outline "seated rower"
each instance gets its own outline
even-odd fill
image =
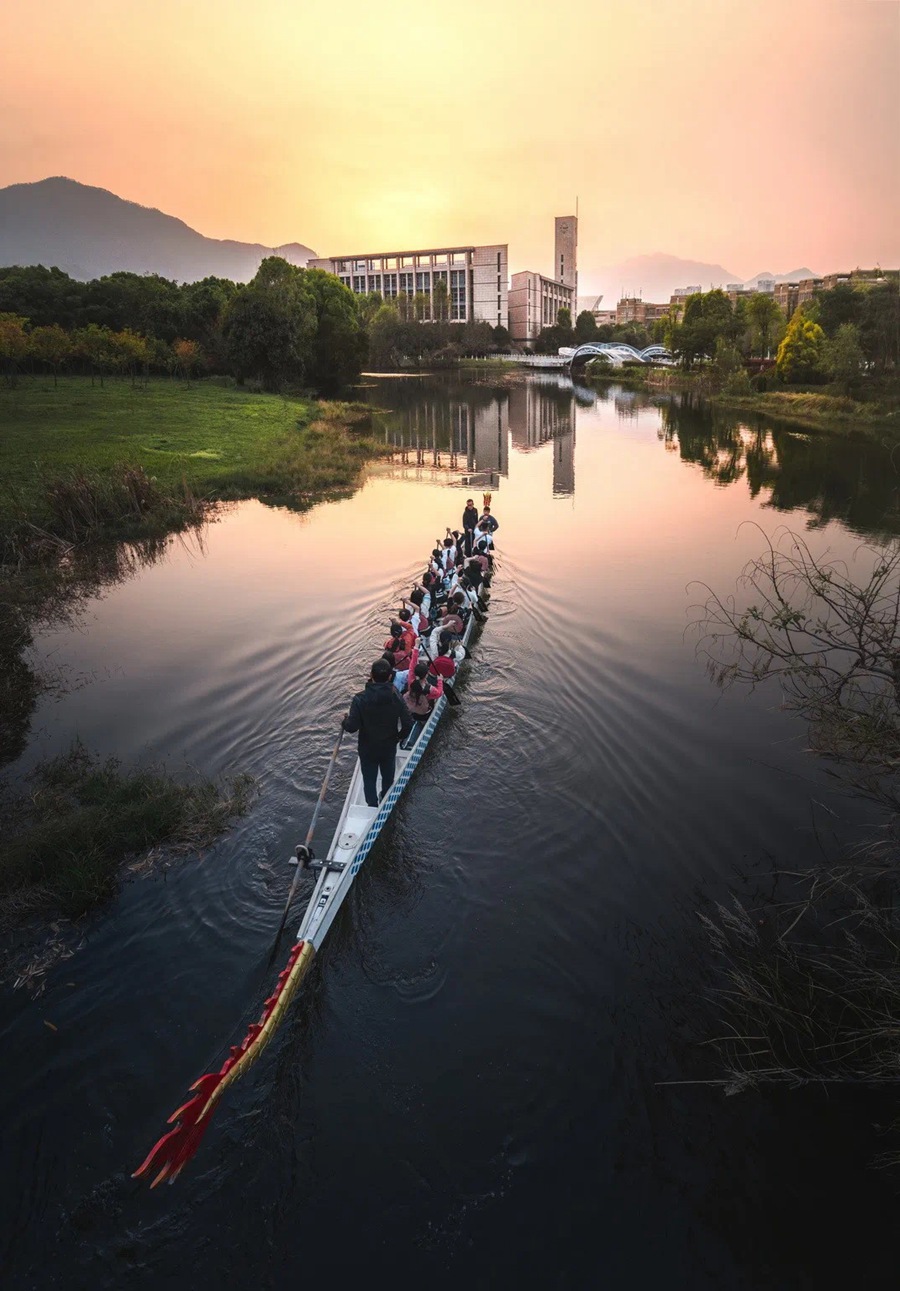
[[[385,655],[391,657],[392,667],[399,671],[409,668],[409,661],[414,643],[404,631],[401,625],[394,622],[391,626],[391,636],[385,643],[384,649]]]
[[[433,710],[436,703],[443,693],[443,681],[429,673],[429,664],[423,661],[416,664],[412,671],[413,677],[406,696],[406,704],[411,716],[425,721]]]
[[[455,676],[457,665],[450,653],[452,646],[450,638],[446,635],[442,635],[439,640],[437,653],[433,658],[431,664],[431,671],[443,680],[448,680]]]
[[[442,633],[449,633],[452,638],[461,638],[465,630],[465,625],[459,611],[459,607],[455,601],[449,601],[439,622]]]

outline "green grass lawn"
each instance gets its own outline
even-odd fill
[[[377,449],[361,434],[368,416],[344,404],[319,404],[312,400],[258,393],[207,381],[186,383],[157,378],[144,387],[133,387],[127,379],[107,380],[103,387],[82,377],[65,377],[55,387],[51,380],[22,378],[14,389],[0,388],[0,526],[7,527],[24,518],[53,527],[47,493],[50,482],[80,471],[100,478],[122,465],[142,467],[161,493],[171,497],[183,496],[185,482],[193,496],[206,500],[261,496],[302,503],[310,497],[352,486],[363,461]]]

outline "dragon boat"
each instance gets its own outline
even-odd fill
[[[189,1089],[194,1096],[168,1118],[173,1128],[160,1138],[132,1177],[152,1177],[151,1187],[174,1181],[198,1149],[213,1112],[228,1087],[243,1075],[260,1055],[277,1029],[361,868],[393,810],[408,785],[445,712],[476,627],[476,612],[471,612],[461,639],[455,678],[444,683],[444,689],[427,719],[416,723],[410,735],[398,746],[394,782],[378,807],[370,807],[365,800],[361,769],[357,760],[333,837],[323,860],[316,860],[308,846],[301,844],[289,861],[316,875],[314,888],[302,917],[295,942],[272,994],[266,999],[260,1020],[251,1025],[241,1045],[233,1046],[221,1070],[204,1074]],[[432,649],[427,635],[420,639],[429,655]]]

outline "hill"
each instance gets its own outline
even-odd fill
[[[104,189],[88,186],[62,176],[31,183],[17,184],[0,189],[0,265],[55,265],[77,279],[87,280],[119,270],[156,273],[179,282],[194,281],[213,275],[242,282],[251,279],[263,258],[275,253],[297,265],[304,265],[316,252],[298,242],[275,248],[233,241],[207,238],[173,216],[127,201]]]
[[[741,280],[722,265],[681,258],[662,253],[630,257],[616,264],[604,267],[596,273],[584,274],[592,283],[596,282],[598,292],[602,291],[606,301],[612,302],[611,307],[622,296],[640,295],[644,300],[665,303],[676,289],[693,285],[709,291],[710,284],[717,286]]]

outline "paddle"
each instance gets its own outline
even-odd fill
[[[309,851],[318,817],[323,803],[330,777],[338,756],[344,732],[342,725],[325,774],[305,841],[298,849],[298,863],[289,892],[284,910],[275,939],[276,946],[283,931],[303,866],[300,860],[300,853],[304,850]]]

